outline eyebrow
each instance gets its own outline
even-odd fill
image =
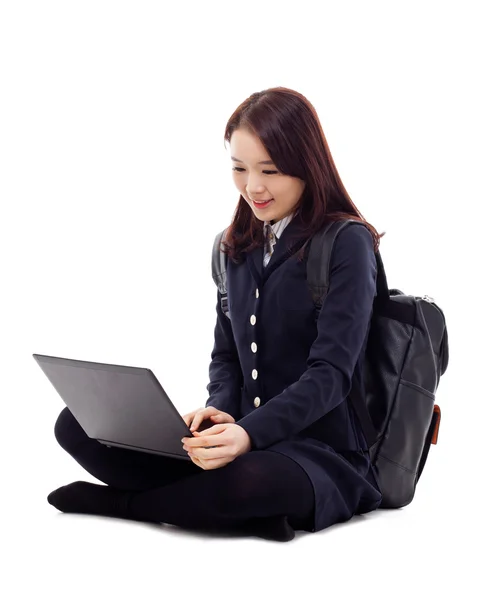
[[[270,160],[266,160],[264,161],[260,161],[256,164],[266,164],[271,165],[269,164],[274,164],[274,162]],[[242,163],[244,162],[234,157],[231,157],[231,161],[232,159],[233,161]]]

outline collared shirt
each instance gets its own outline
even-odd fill
[[[264,224],[265,239],[266,237],[264,252],[264,259],[263,264],[265,268],[268,265],[276,242],[280,237],[287,226],[292,220],[297,213],[291,214],[277,221],[272,226],[270,221],[266,221]]]

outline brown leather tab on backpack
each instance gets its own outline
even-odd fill
[[[441,417],[441,411],[439,406],[438,405],[434,405],[434,411],[433,415],[435,416],[435,424],[431,440],[431,444],[437,444],[439,428]]]

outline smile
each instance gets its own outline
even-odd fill
[[[270,199],[270,200],[260,202],[256,201],[252,201],[255,207],[260,208],[264,208],[270,204],[274,201],[274,199]]]

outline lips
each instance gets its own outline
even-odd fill
[[[253,200],[253,203],[256,208],[264,208],[270,205],[274,199],[269,199],[269,200],[261,202],[260,202]]]

